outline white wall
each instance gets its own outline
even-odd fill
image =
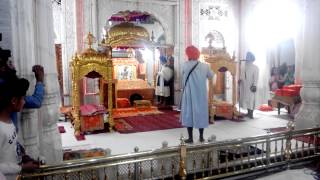
[[[237,1],[231,0],[194,0],[192,4],[193,7],[192,12],[192,43],[200,48],[208,46],[204,43],[204,39],[206,35],[212,30],[216,30],[222,33],[224,37],[227,50],[231,56],[235,50],[236,57],[238,57],[239,47],[240,13],[240,1],[236,0]],[[219,6],[222,10],[227,12],[227,16],[223,16],[219,19],[208,19],[200,15],[200,8],[207,8],[210,6]]]
[[[192,43],[199,48],[208,47],[208,44],[205,40],[205,36],[210,32],[214,30],[219,31],[223,35],[225,42],[225,46],[231,57],[234,53],[236,60],[239,60],[239,45],[240,21],[240,9],[241,1],[236,0],[194,0],[192,3],[193,8],[192,11]],[[227,72],[226,79],[225,88],[226,92],[224,98],[226,100],[231,103],[232,99],[232,79],[231,75]],[[209,10],[213,7],[219,7],[222,13],[221,16],[214,15],[214,11],[212,9],[209,16],[201,15],[201,9],[205,10]]]
[[[131,2],[120,0],[114,1],[116,0],[98,0],[97,5],[97,26],[98,40],[101,41],[101,37],[103,26],[107,25],[107,21],[111,16],[111,15],[116,13],[120,11],[130,10],[131,11],[136,10],[144,12],[145,11],[155,16],[157,20],[159,20],[165,31],[166,37],[166,44],[174,44],[174,23],[175,21],[174,6],[164,3],[163,4],[157,3],[152,3],[152,1],[148,2],[149,1],[143,1],[143,3]],[[85,33],[88,31],[86,29]]]
[[[53,15],[54,27],[53,25],[54,31],[54,36],[55,44],[60,44],[62,41],[62,25],[63,21],[62,10],[62,4],[60,4],[60,5],[54,2],[53,4],[52,2]]]
[[[11,29],[11,24],[10,5],[10,1],[8,0],[1,0],[0,3],[0,33],[2,33],[2,41],[0,41],[0,47],[3,49],[10,49],[12,48]]]

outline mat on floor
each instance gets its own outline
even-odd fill
[[[236,160],[241,158],[242,157],[248,157],[248,155],[259,155],[266,152],[258,148],[253,146],[248,146],[248,148],[247,149],[243,149],[240,151],[239,151],[232,149],[227,150],[229,151],[220,150],[219,153],[219,157],[220,163],[224,163],[228,158],[228,161]]]
[[[101,148],[93,148],[95,149],[83,150],[77,150],[73,151],[67,150],[63,152],[63,160],[73,160],[86,158],[101,157],[102,157],[106,155],[105,151]]]
[[[119,118],[118,119],[114,119],[115,124],[115,128],[118,132],[123,133],[131,133],[142,132],[167,129],[180,128],[182,127],[180,122],[179,121],[179,113],[175,111],[164,111],[164,112],[160,114],[144,115],[135,116]]]
[[[298,141],[301,141],[305,143],[311,144],[315,144],[320,145],[320,137],[316,137],[316,139],[314,135],[307,135],[305,136],[295,137],[294,139]],[[265,129],[268,130],[273,133],[287,131],[287,128],[285,127],[276,127],[278,128],[275,128]]]

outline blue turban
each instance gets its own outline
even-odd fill
[[[160,58],[160,62],[161,66],[162,64],[166,64],[167,62],[166,57],[161,55]]]
[[[251,52],[247,52],[246,57],[246,61],[255,61],[255,55]]]

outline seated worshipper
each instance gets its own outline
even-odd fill
[[[280,77],[279,82],[283,84],[285,86],[289,85],[294,84],[295,79],[294,76],[294,66],[287,66],[287,70],[285,74],[283,75],[285,76]]]
[[[275,90],[279,89],[278,85],[280,77],[279,74],[278,68],[274,67],[273,67],[271,71],[271,77],[269,83],[270,89],[271,91],[275,91]]]
[[[286,78],[284,78],[287,73],[288,68],[286,63],[282,63],[278,68],[279,75],[278,86],[280,90],[284,85],[284,79]]]
[[[18,137],[16,129],[13,123],[10,115],[15,112],[19,112],[23,109],[25,95],[27,90],[29,86],[29,82],[25,79],[13,78],[7,81],[0,82],[0,145],[0,171],[5,175],[8,180],[12,179],[16,179],[16,177],[20,172],[21,170],[26,171],[32,170],[39,167],[39,162],[33,160],[24,154],[23,153],[18,145]]]
[[[182,71],[182,83],[183,88],[181,102],[181,108],[180,119],[184,127],[187,127],[188,135],[188,139],[184,141],[187,143],[193,143],[193,128],[199,129],[199,142],[204,142],[205,141],[203,136],[204,128],[208,127],[209,123],[208,98],[207,79],[212,80],[213,78],[213,73],[209,65],[198,61],[200,55],[200,51],[194,46],[190,46],[186,48],[186,53],[189,59],[183,64]]]
[[[246,57],[245,68],[242,72],[240,76],[239,82],[240,94],[239,102],[241,108],[248,109],[248,113],[247,116],[252,119],[253,119],[253,112],[256,107],[256,97],[255,99],[257,88],[258,78],[259,74],[259,70],[257,66],[252,63],[255,61],[255,57],[253,53],[249,52],[247,52]]]
[[[169,66],[168,64],[163,64],[162,66],[161,64],[160,70],[157,75],[157,80],[156,84],[157,84],[155,92],[156,95],[160,97],[160,104],[165,105],[166,105],[167,100],[165,99],[170,96],[170,83],[173,77],[173,71]]]
[[[44,77],[44,72],[43,67],[39,65],[34,65],[36,66],[33,66],[32,70],[34,73],[36,79],[36,83],[35,87],[34,92],[31,96],[26,96],[25,99],[25,103],[24,108],[40,108],[43,100],[44,92],[44,83],[43,85]],[[8,52],[2,53],[4,52],[0,51],[0,82],[12,77],[17,77],[15,68],[12,63],[9,59],[10,56],[11,58],[11,53],[8,49],[9,53]],[[12,120],[16,128],[18,128],[17,123],[17,114],[13,112],[12,116]]]

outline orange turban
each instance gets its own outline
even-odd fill
[[[195,46],[191,45],[192,46],[188,46],[185,51],[186,51],[186,55],[187,55],[189,60],[198,60],[198,59],[200,55],[200,51]]]

